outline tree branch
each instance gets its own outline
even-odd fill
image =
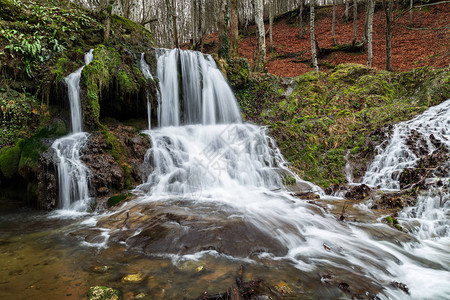
[[[432,28],[414,28],[403,25],[400,25],[400,26],[405,28],[409,30],[434,30],[449,29],[450,27],[450,22],[449,24],[442,27]]]
[[[450,3],[450,1],[443,1],[439,2],[414,6],[413,7],[406,10],[402,12],[398,15],[393,18],[393,23],[397,21],[399,18],[408,13],[412,10],[417,8],[421,8],[424,7],[437,5],[441,4]]]
[[[143,25],[143,26],[150,23],[158,21],[158,19],[156,18],[154,18],[149,20],[143,21],[142,20],[141,25]]]

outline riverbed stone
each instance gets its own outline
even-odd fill
[[[91,300],[117,300],[121,299],[121,292],[118,290],[104,286],[94,286],[90,288],[88,292],[88,299]]]
[[[126,276],[122,278],[122,282],[127,283],[139,283],[143,281],[144,277],[142,273],[138,272],[138,273],[126,275]]]

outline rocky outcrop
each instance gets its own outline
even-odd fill
[[[109,126],[107,131],[91,133],[86,144],[81,151],[81,158],[88,168],[90,172],[90,192],[92,197],[107,197],[125,190],[130,189],[139,184],[146,175],[142,166],[146,152],[150,146],[150,142],[147,136],[140,134],[135,128],[119,124]],[[38,207],[46,210],[58,208],[58,175],[56,170],[57,158],[53,149],[50,148],[42,154],[39,160],[38,185]]]
[[[96,196],[107,196],[128,189],[133,188],[136,184],[140,183],[145,175],[141,170],[140,166],[150,145],[148,137],[139,134],[134,128],[121,125],[115,125],[111,127],[111,131],[106,134],[99,132],[95,132],[90,135],[87,143],[82,152],[82,159],[91,171],[91,178],[92,186]]]

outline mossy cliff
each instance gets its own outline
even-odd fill
[[[113,167],[105,169],[116,174],[116,182],[108,184],[94,176],[94,194],[103,194],[107,191],[115,192],[129,187],[139,181],[136,158],[127,152],[129,145],[139,145],[141,155],[143,145],[148,144],[147,138],[133,138],[147,125],[146,112],[147,94],[153,104],[156,99],[156,83],[144,78],[138,66],[141,53],[146,52],[151,57],[150,48],[154,45],[151,33],[142,26],[114,14],[111,19],[111,35],[105,40],[105,12],[87,10],[68,1],[48,0],[0,0],[0,192],[9,198],[26,199],[31,205],[46,208],[55,207],[56,187],[52,154],[47,151],[55,139],[69,133],[70,123],[70,114],[65,77],[82,66],[85,52],[94,49],[94,59],[91,64],[83,69],[81,83],[84,130],[92,132],[92,140],[89,145],[97,149]],[[133,127],[117,127],[115,119],[133,125]],[[94,167],[101,156],[91,157],[89,163]],[[26,192],[18,187],[27,186]]]
[[[323,187],[345,183],[343,170],[346,163],[345,155],[349,154],[348,158],[352,163],[355,178],[361,177],[374,154],[374,147],[389,136],[389,126],[397,122],[410,119],[428,108],[450,98],[450,68],[438,69],[426,67],[403,73],[380,71],[355,64],[343,64],[328,72],[310,72],[291,79],[285,79],[268,74],[253,74],[248,77],[245,84],[235,88],[236,95],[245,119],[268,127],[270,133],[276,140],[280,149],[295,171],[302,177]],[[227,74],[239,73],[246,74],[242,71],[227,70]]]

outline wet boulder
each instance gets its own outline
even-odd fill
[[[357,200],[361,200],[366,198],[370,195],[371,189],[370,187],[364,184],[363,184],[352,187],[348,192],[345,193],[345,197],[351,199]]]

